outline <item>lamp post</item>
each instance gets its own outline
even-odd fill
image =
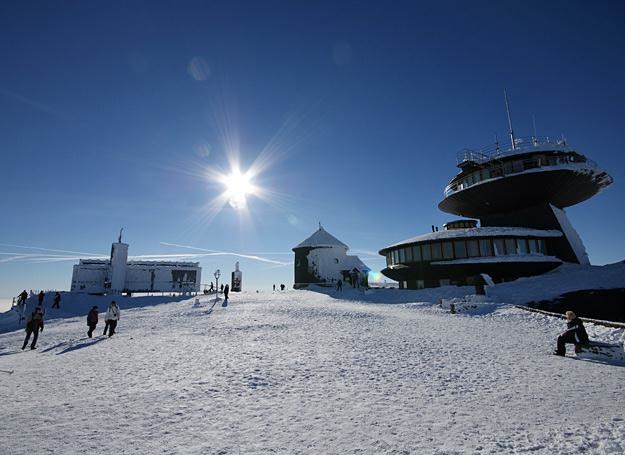
[[[220,275],[220,271],[218,268],[214,273],[214,274],[216,281],[216,290],[215,288],[216,296],[216,302],[218,299],[219,287],[218,282]]]

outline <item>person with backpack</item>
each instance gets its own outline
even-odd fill
[[[28,294],[25,289],[23,292],[19,294],[18,298],[17,305],[24,304],[26,301],[28,297]]]
[[[42,333],[44,326],[44,319],[43,310],[38,306],[27,319],[26,328],[26,336],[22,348],[24,351],[29,341],[32,334],[33,338],[31,345],[31,350],[36,349],[36,345],[40,330]]]
[[[557,347],[553,354],[560,356],[565,356],[566,350],[566,343],[573,343],[576,347],[589,343],[589,338],[582,321],[576,315],[573,311],[566,311],[567,326],[567,330],[560,335],[557,340]]]
[[[110,305],[107,310],[105,318],[105,324],[104,335],[106,335],[108,329],[108,336],[111,337],[115,332],[116,327],[118,322],[120,318],[120,310],[115,301],[112,301]]]
[[[52,308],[60,309],[60,305],[61,297],[59,292],[56,292],[54,298]]]
[[[87,316],[87,324],[89,328],[87,334],[89,338],[92,338],[93,333],[97,325],[98,321],[98,306],[96,305],[92,307]]]

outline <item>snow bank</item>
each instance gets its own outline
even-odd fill
[[[60,309],[51,308],[55,292],[47,292],[44,301],[45,321],[80,316],[86,316],[90,309],[96,304],[99,308],[100,313],[104,313],[113,299],[117,302],[121,310],[156,305],[168,302],[183,300],[191,298],[188,296],[143,296],[137,297],[115,296],[105,296],[82,294],[67,292],[60,292],[61,296]],[[19,325],[19,314],[14,310],[8,310],[0,314],[0,333],[3,333],[16,330],[23,330],[24,324]],[[28,297],[26,304],[26,315],[30,314],[38,304],[38,296]]]
[[[607,289],[621,288],[625,287],[625,261],[613,264],[601,266],[594,266],[574,264],[565,264],[545,274],[533,277],[521,278],[511,282],[497,284],[486,288],[487,295],[492,301],[520,304],[536,301],[554,299],[566,293],[580,290]]]

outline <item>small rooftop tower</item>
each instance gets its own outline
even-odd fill
[[[231,281],[231,291],[236,292],[240,292],[242,289],[242,273],[239,269],[239,264],[238,260],[235,264],[235,271],[232,272]]]
[[[111,264],[109,281],[110,285],[110,294],[119,294],[123,292],[125,284],[126,273],[128,254],[128,249],[129,245],[121,242],[123,229],[122,227],[118,238],[118,242],[112,244],[110,262]]]

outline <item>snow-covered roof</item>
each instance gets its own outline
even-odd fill
[[[478,227],[474,228],[453,229],[434,232],[410,238],[386,247],[383,250],[401,245],[427,241],[479,237],[503,237],[507,236],[522,237],[559,237],[563,235],[561,231],[557,230],[544,230],[516,227]]]
[[[320,226],[318,230],[309,237],[292,249],[303,248],[330,247],[342,247],[348,250],[349,248],[348,246],[330,234],[324,229]]]
[[[362,272],[366,271],[370,271],[371,269],[363,263],[361,259],[357,256],[346,255],[342,260],[342,264],[347,268],[351,269],[355,268]]]

